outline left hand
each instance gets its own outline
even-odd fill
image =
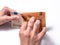
[[[15,11],[7,7],[5,7],[1,10],[0,11],[0,25],[4,24],[4,23],[14,20],[18,20],[20,18],[16,15],[12,15],[12,17],[9,13],[13,12]]]

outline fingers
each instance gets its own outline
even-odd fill
[[[33,29],[33,26],[35,18],[33,17],[31,18],[30,19],[28,23],[27,30],[29,30],[29,31]]]
[[[16,11],[7,7],[4,7],[0,12],[0,16],[1,16],[5,15],[10,16],[14,15],[14,11],[15,13]],[[19,13],[18,15],[20,15]],[[16,16],[17,16],[17,15],[16,14]]]
[[[40,20],[36,20],[35,24],[34,22],[33,33],[36,34],[37,34],[40,26]]]
[[[0,10],[0,16],[3,16],[6,10],[5,9],[1,9],[3,10]]]
[[[0,12],[0,16],[1,16],[5,15],[10,16],[10,12],[8,7],[4,7]]]
[[[38,40],[43,38],[43,37],[46,33],[46,28],[44,26],[42,30],[38,35]]]
[[[6,16],[0,16],[0,23],[3,23],[1,24],[14,20],[18,20],[20,18],[17,16],[8,16],[4,15]]]
[[[0,23],[2,24],[7,22],[10,21],[15,20],[19,20],[19,16],[12,14],[11,14],[14,10],[11,9],[7,7],[5,7],[1,10],[0,11]],[[12,16],[11,17],[11,15],[12,15]],[[3,23],[1,23],[1,22],[2,22]]]
[[[3,17],[3,15],[8,17],[9,20],[9,18],[14,19],[14,17],[18,17],[15,19],[19,18],[19,17],[15,15],[11,16],[10,14],[10,18],[8,15],[10,11],[10,13],[13,11],[15,11],[7,7],[4,7],[0,12],[0,17],[2,15]],[[6,19],[6,18],[5,17],[5,19]]]
[[[22,31],[26,30],[28,23],[26,22],[24,22],[21,27],[21,31]]]
[[[7,21],[18,20],[20,18],[17,16],[5,16],[4,15],[3,20]]]
[[[7,10],[11,12],[12,12],[16,11],[7,7],[5,7],[1,10]]]
[[[27,35],[28,38],[30,34],[30,29],[31,31],[34,23],[35,18],[33,17],[31,18],[30,18],[29,22],[24,22],[21,27],[21,30],[19,31],[23,32],[24,30],[24,35]]]
[[[0,11],[0,15],[6,15],[11,16],[12,14],[12,12],[16,12],[16,11],[7,7],[5,7]]]
[[[8,16],[13,20],[14,19],[15,20],[19,20],[19,16],[15,15],[11,15],[13,16]],[[10,19],[10,21],[11,21],[11,20]]]

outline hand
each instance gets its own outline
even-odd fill
[[[40,22],[41,21],[37,20],[34,22],[35,18],[33,17],[28,21],[30,22],[24,22],[21,27],[21,29],[19,33],[21,44],[22,45],[40,45],[43,37],[45,35],[46,31],[45,27],[43,27],[42,31],[38,33],[39,26]]]
[[[18,20],[20,18],[16,15],[12,15],[12,17],[10,13],[15,11],[7,7],[5,7],[1,10],[0,11],[0,25],[1,25],[7,22],[14,20]]]

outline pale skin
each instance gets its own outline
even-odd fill
[[[46,29],[47,28],[43,27],[42,31],[38,33],[37,30],[38,32],[40,21],[38,20],[35,21],[35,18],[33,17],[32,16],[28,22],[24,22],[21,27],[19,32],[20,42],[21,44],[19,45],[41,45],[41,42],[43,38],[46,33]],[[5,7],[1,10],[0,11],[0,25],[5,24],[7,22],[14,20],[18,20],[19,18],[19,17],[15,15],[9,16],[8,17],[8,13],[5,12],[9,11],[10,13],[15,11],[7,7]]]
[[[46,28],[44,26],[41,32],[37,33],[39,28],[40,21],[38,20],[37,19],[34,23],[35,18],[33,17],[31,18],[30,19],[28,22],[24,22],[21,27],[20,34],[19,32],[20,36],[19,34],[20,37],[21,45],[41,45],[42,38],[43,38],[46,32]]]
[[[10,16],[9,17],[8,12],[13,12],[15,11],[7,7],[5,7],[1,10],[0,11],[0,25],[5,24],[7,22],[14,20],[18,20],[20,18],[17,16],[12,14],[12,16]]]

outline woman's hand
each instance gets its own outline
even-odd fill
[[[14,20],[18,20],[20,18],[18,16],[14,15],[11,16],[10,13],[15,11],[7,7],[5,7],[1,10],[0,11],[0,25],[4,24],[4,23]]]
[[[20,36],[20,42],[21,42],[21,45],[40,45],[41,44],[42,39],[46,32],[46,30],[44,26],[42,30],[40,33],[38,33],[39,25],[40,24],[40,21],[38,20],[35,21],[35,18],[33,17],[29,20],[29,22],[24,22],[23,25],[21,26],[21,29],[19,33],[19,36]],[[35,22],[34,22],[35,21]]]

